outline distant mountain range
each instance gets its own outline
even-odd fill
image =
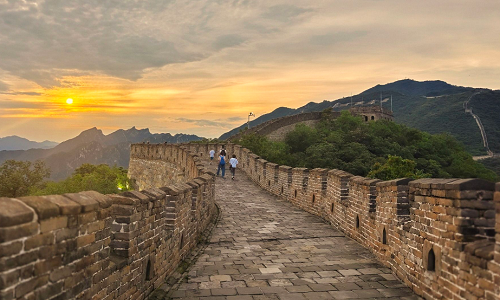
[[[76,137],[63,142],[50,149],[37,149],[4,151],[0,151],[0,163],[10,159],[28,161],[43,160],[51,170],[51,179],[56,180],[63,179],[72,174],[74,170],[84,163],[116,165],[127,168],[129,163],[130,149],[130,144],[143,142],[158,143],[181,143],[203,139],[195,135],[178,134],[172,135],[168,133],[154,134],[150,133],[148,128],[139,130],[134,127],[127,130],[120,129],[108,135],[104,135],[101,130],[94,127],[82,132]]]
[[[357,95],[336,100],[317,103],[311,102],[296,109],[281,107],[268,114],[263,115],[250,122],[252,127],[272,119],[304,112],[320,111],[331,107],[335,110],[349,109],[352,100],[353,106],[361,106],[380,105],[380,98],[384,109],[390,110],[392,97],[392,108],[396,122],[434,134],[446,132],[460,140],[472,155],[482,155],[486,154],[482,139],[480,130],[475,120],[470,114],[465,112],[464,103],[470,98],[468,106],[480,119],[484,127],[491,151],[500,154],[500,91],[487,89],[455,86],[442,81],[425,81],[421,82],[407,79],[387,84],[375,86]],[[246,127],[246,123],[222,135],[219,139],[225,139],[235,134]]]
[[[39,142],[31,141],[25,138],[20,137],[15,135],[13,136],[9,136],[0,138],[0,150],[17,150],[40,149],[49,149],[55,147],[59,143],[46,140],[47,141]]]

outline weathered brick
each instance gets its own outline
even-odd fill
[[[0,227],[9,227],[33,221],[34,214],[32,210],[25,204],[17,199],[13,199],[0,197]]]
[[[83,213],[79,215],[78,216],[78,223],[81,225],[87,224],[88,223],[93,222],[97,220],[97,213],[95,212],[91,212],[87,213]]]
[[[51,219],[42,220],[40,223],[40,231],[43,233],[49,232],[57,229],[66,228],[68,225],[68,217],[66,216],[59,216],[61,217],[49,218]]]
[[[7,227],[0,227],[0,243],[1,243],[13,240],[24,237],[30,236],[36,234],[38,231],[38,223],[32,222],[33,223],[28,223]]]
[[[51,282],[56,282],[62,279],[69,277],[71,274],[72,273],[70,267],[66,266],[62,267],[57,269],[58,270],[54,270],[50,273],[50,277],[49,277]]]
[[[34,265],[35,276],[37,276],[50,272],[55,269],[59,267],[62,263],[61,257],[54,257],[54,258],[38,262]]]
[[[5,256],[9,256],[17,254],[20,252],[23,246],[22,242],[21,241],[17,241],[9,244],[0,244],[0,258]]]
[[[73,201],[77,203],[81,206],[82,210],[82,212],[88,212],[97,210],[99,208],[99,204],[98,202],[87,195],[82,194],[78,193],[71,193],[69,194],[64,194],[63,196],[68,198]]]
[[[14,270],[9,272],[4,272],[0,273],[0,288],[1,290],[6,289],[11,286],[15,284],[19,281],[20,275],[20,271],[18,270]]]
[[[107,208],[111,206],[112,204],[112,200],[108,195],[104,195],[95,191],[85,191],[80,193],[81,194],[87,196],[93,199],[98,202],[100,207],[103,208]]]
[[[78,236],[78,232],[79,232],[78,228],[64,228],[62,229],[57,231],[56,234],[56,242],[58,243],[65,240],[70,239],[76,238]]]
[[[54,244],[54,234],[51,232],[47,232],[49,233],[39,234],[29,238],[25,241],[25,248],[23,248],[27,251],[32,249],[35,248],[46,245],[50,245]]]
[[[113,214],[123,216],[130,216],[134,214],[136,212],[134,207],[133,206],[123,205],[113,205]]]
[[[59,295],[62,291],[63,285],[62,281],[58,283],[48,284],[40,288],[35,291],[36,300],[41,300],[50,299],[54,296]]]
[[[15,294],[16,298],[19,298],[33,291],[37,288],[42,286],[48,282],[48,275],[44,275],[46,276],[37,277],[22,283],[17,286],[15,290]]]
[[[43,196],[43,198],[58,206],[59,208],[59,213],[62,215],[78,214],[81,210],[81,205],[61,195],[50,195],[48,196]]]
[[[83,247],[95,241],[95,234],[89,234],[87,235],[81,236],[76,239],[77,242],[76,245],[79,248]]]
[[[47,200],[42,197],[34,196],[29,196],[25,197],[22,197],[18,199],[35,210],[40,220],[42,220],[58,216],[59,214],[59,210],[58,206]]]

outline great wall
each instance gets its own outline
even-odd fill
[[[194,247],[200,235],[216,215],[215,174],[206,169],[209,150],[225,147],[229,155],[235,154],[239,160],[238,168],[265,191],[321,218],[368,249],[384,265],[417,294],[427,299],[500,299],[500,185],[477,179],[433,179],[380,181],[357,176],[338,170],[293,168],[269,162],[237,144],[132,144],[129,173],[141,190],[114,195],[102,195],[92,191],[58,196],[28,197],[16,199],[0,198],[0,299],[147,299],[155,289],[166,285],[165,281]]]
[[[227,141],[234,141],[239,139],[244,135],[254,133],[264,136],[273,141],[281,141],[285,139],[286,134],[294,129],[297,124],[302,123],[308,126],[312,126],[316,124],[321,120],[323,113],[321,112],[307,112],[273,119],[246,130],[238,133],[228,138]],[[368,107],[353,107],[348,110],[354,115],[361,116],[365,122],[380,120],[380,119],[393,120],[393,113],[390,111],[385,111],[381,108],[377,106],[372,106]],[[332,118],[336,118],[342,114],[338,111],[332,111],[330,114]]]
[[[147,186],[140,191],[125,192],[119,195],[103,195],[93,191],[71,194],[35,197],[25,197],[17,199],[0,198],[0,299],[146,299],[154,290],[165,283],[165,278],[172,274],[197,243],[199,237],[217,213],[214,198],[214,174],[206,172],[195,156],[182,146],[160,144],[156,145],[133,145],[131,149],[131,172],[153,168],[152,174],[145,172],[138,177],[138,184]],[[140,180],[152,180],[147,184]]]

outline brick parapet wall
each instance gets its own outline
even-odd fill
[[[247,149],[232,146],[240,162],[238,168],[269,192],[289,201],[298,207],[325,219],[372,251],[381,263],[391,268],[398,277],[418,294],[427,299],[499,299],[500,262],[500,186],[483,180],[475,179],[427,179],[413,180],[404,178],[388,181],[374,180],[356,176],[340,170],[331,170],[296,168],[267,163]],[[260,166],[266,165],[266,172],[258,171]],[[271,181],[271,187],[262,185]],[[273,187],[276,176],[278,181]]]
[[[18,199],[0,198],[0,299],[146,299],[151,292],[165,282],[165,278],[174,272],[181,261],[196,244],[200,233],[208,226],[216,211],[214,200],[214,174],[203,169],[199,159],[184,146],[139,144],[132,146],[131,157],[138,160],[162,161],[171,168],[175,166],[185,174],[183,181],[148,188],[141,191],[131,191],[116,195],[103,195],[93,191],[70,194],[32,197],[23,197]]]
[[[297,124],[302,123],[310,126],[319,123],[323,115],[323,112],[306,112],[272,119],[246,130],[240,132],[226,139],[229,141],[236,141],[245,135],[254,133],[259,135],[266,136],[271,140],[276,141],[281,141],[285,139],[287,133],[293,130]],[[350,108],[349,111],[354,115],[362,116],[365,121],[367,121],[383,119],[392,120],[393,116],[391,111],[383,111],[379,106],[372,106],[370,107],[360,107]],[[330,114],[331,118],[337,118],[341,115],[341,111],[332,111]]]
[[[307,112],[309,113],[304,113],[287,116],[274,119],[268,121],[260,124],[249,129],[236,134],[228,138],[227,140],[232,141],[238,140],[240,138],[244,135],[248,134],[255,133],[266,136],[284,127],[291,125],[309,121],[320,121],[322,114],[321,112]],[[338,112],[332,112],[333,117],[337,117],[341,114]],[[290,129],[293,130],[293,128]]]
[[[320,121],[323,113],[321,112],[307,112],[273,119],[260,124],[249,129],[238,133],[232,136],[227,139],[229,141],[234,141],[240,139],[244,135],[254,133],[265,136],[269,136],[272,140],[279,140],[283,139],[287,131],[291,131],[295,128],[290,125],[295,125],[301,123],[314,124]],[[341,113],[339,112],[331,112],[331,116],[335,118],[339,117]],[[272,135],[285,128],[288,130],[279,133],[279,138]]]
[[[495,224],[496,234],[496,241],[494,249],[494,259],[488,262],[488,270],[490,270],[492,274],[492,280],[495,287],[494,287],[492,295],[500,295],[500,216],[500,183],[496,183],[496,190],[494,194],[495,207],[496,213],[496,220]]]

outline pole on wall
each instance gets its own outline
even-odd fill
[[[248,130],[250,128],[249,124],[249,120],[251,116],[255,117],[255,113],[254,115],[253,112],[250,112],[248,116],[247,127]]]
[[[380,93],[380,106],[382,112],[382,93]]]

